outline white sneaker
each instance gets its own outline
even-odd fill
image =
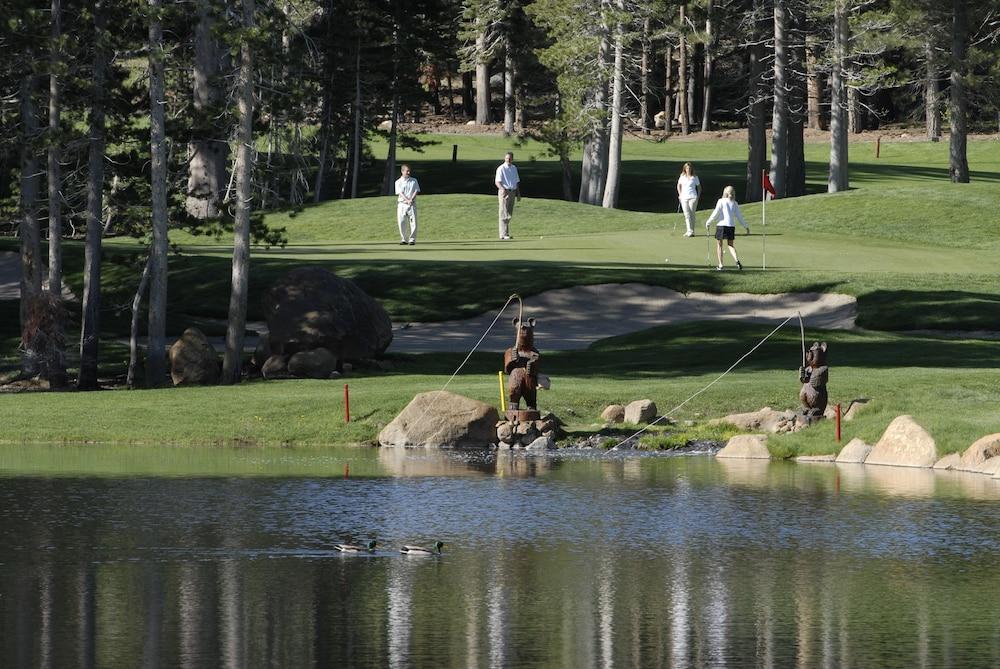
[[[694,233],[690,231],[686,232],[685,232],[684,236],[687,237],[693,237],[694,235]]]

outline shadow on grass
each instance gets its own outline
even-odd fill
[[[1000,330],[1000,295],[994,294],[964,292],[952,290],[928,291],[898,290],[876,290],[858,297],[858,325],[866,328],[886,330],[912,330],[921,329],[944,330]]]
[[[678,378],[696,374],[721,373],[768,334],[773,328],[756,324],[725,322],[696,322],[660,327],[604,340],[583,351],[545,352],[545,341],[536,342],[542,352],[544,372],[554,377],[605,376],[626,381]],[[830,342],[830,366],[870,369],[929,368],[935,367],[968,369],[1000,368],[1000,356],[996,355],[997,343],[988,341],[906,336],[883,333],[809,330],[807,345],[815,339]],[[797,387],[797,369],[801,361],[801,342],[797,326],[791,323],[774,335],[740,365],[739,370],[750,371],[788,370],[790,387]],[[451,375],[465,357],[463,353],[395,354],[396,373]],[[495,374],[501,362],[499,354],[476,353],[462,369],[462,374]]]

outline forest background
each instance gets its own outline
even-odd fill
[[[166,296],[171,229],[233,237],[233,258],[223,379],[232,384],[242,378],[251,244],[281,245],[284,232],[263,224],[263,212],[392,191],[398,148],[421,146],[420,128],[463,122],[543,143],[561,166],[563,199],[608,208],[620,206],[622,140],[629,134],[663,142],[672,136],[725,129],[745,132],[748,147],[741,201],[759,201],[762,169],[781,198],[805,195],[804,133],[829,132],[829,192],[850,188],[848,137],[869,129],[920,125],[931,142],[948,135],[950,180],[968,183],[967,136],[1000,128],[1000,12],[990,0],[939,2],[920,0],[711,0],[634,2],[623,0],[410,0],[165,1],[51,0],[51,5],[5,0],[0,34],[0,216],[0,234],[18,236],[22,271],[19,311],[22,375],[44,377],[55,387],[67,385],[62,239],[80,239],[85,246],[77,388],[98,388],[103,238],[134,236],[147,250],[130,270],[141,277],[133,308],[133,336],[141,325],[149,336],[144,384],[165,385]],[[130,386],[144,383],[130,372]]]

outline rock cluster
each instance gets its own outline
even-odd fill
[[[876,444],[871,446],[858,437],[850,440],[837,455],[811,456],[801,456],[794,459],[801,462],[824,462],[840,464],[860,464],[962,471],[984,474],[1000,479],[1000,433],[987,435],[977,440],[962,453],[952,453],[942,457],[932,436],[909,415],[901,415],[891,421]],[[743,434],[734,436],[718,454],[718,458],[768,458],[767,434]],[[732,415],[723,420],[734,423]]]
[[[745,413],[731,414],[720,419],[712,420],[709,424],[729,423],[745,430],[772,433],[781,433],[796,432],[815,424],[815,420],[809,421],[804,419],[802,413],[792,410],[779,411],[769,407],[764,407],[757,411]],[[869,406],[870,399],[855,399],[848,404],[848,408],[842,415],[843,421],[851,421],[865,408]],[[835,418],[835,406],[827,406],[824,417],[828,419]]]
[[[647,398],[633,401],[626,405],[614,404],[608,406],[601,412],[601,419],[605,422],[611,424],[623,422],[637,424],[649,423],[656,419],[657,413],[657,408],[655,403]]]
[[[264,307],[269,334],[261,337],[252,361],[265,378],[282,378],[292,376],[304,378],[328,378],[343,370],[345,360],[369,359],[381,355],[392,341],[391,320],[380,303],[366,294],[353,282],[320,268],[299,268],[293,270],[273,285],[264,297]]]
[[[548,450],[555,448],[555,440],[560,436],[560,422],[557,417],[550,413],[537,420],[526,421],[512,420],[505,417],[496,423],[496,435],[498,448],[502,450],[509,449]]]

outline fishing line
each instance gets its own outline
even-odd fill
[[[796,316],[792,315],[787,318],[762,339],[752,348],[735,362],[724,372],[717,377],[703,388],[699,390],[669,411],[625,439],[618,443],[612,448],[616,448],[640,435],[654,425],[665,419],[684,406],[693,399],[706,391],[724,377],[761,346],[782,327]]]

